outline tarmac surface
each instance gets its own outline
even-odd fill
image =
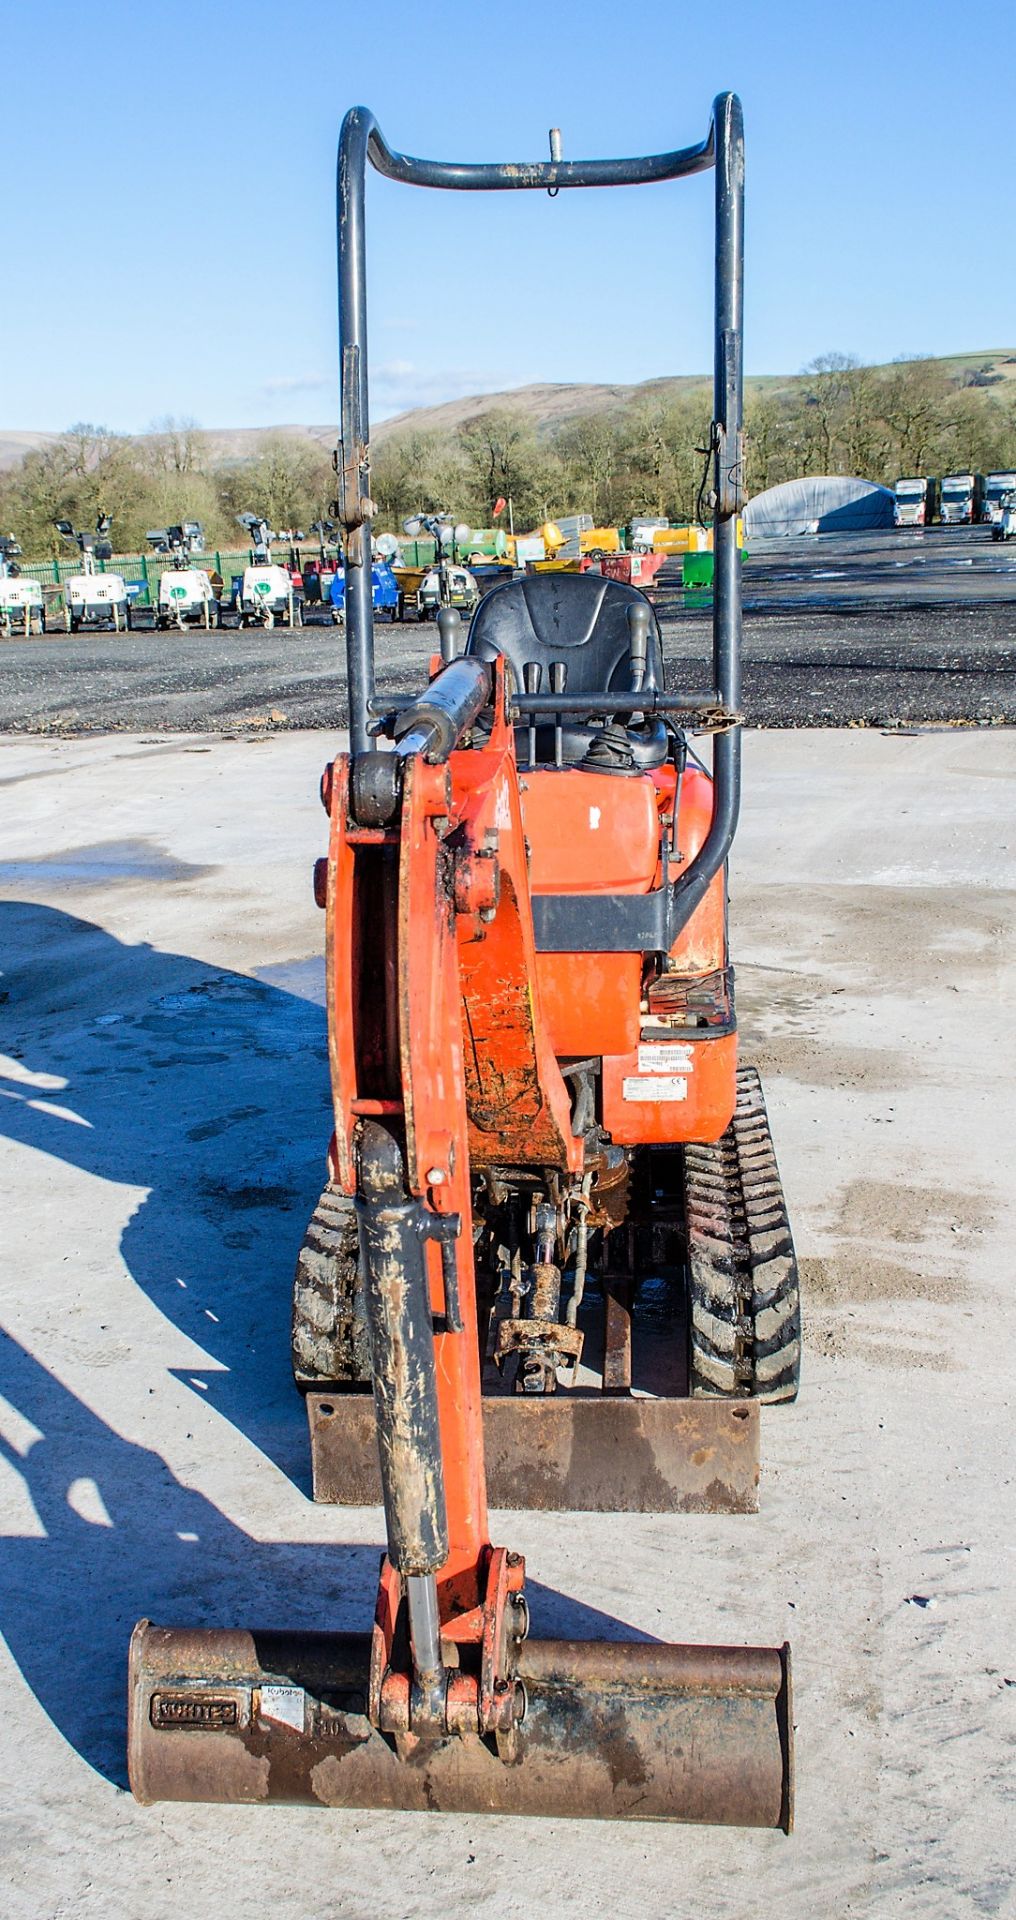
[[[753,725],[782,726],[1016,723],[1016,546],[997,543],[980,527],[804,537],[771,543],[745,559],[744,711]],[[0,730],[64,734],[110,731],[244,731],[337,727],[342,712],[345,680],[342,634],[316,612],[303,630],[194,632],[64,635],[0,643]],[[700,595],[681,592],[677,566],[664,568],[654,595],[663,628],[671,684],[692,691],[708,685],[709,615]],[[420,684],[437,641],[434,625],[380,623],[375,630],[379,688],[400,691]]]
[[[800,1401],[764,1412],[762,1510],[757,1516],[497,1515],[493,1536],[527,1554],[536,1632],[793,1645],[798,1769],[796,1833],[227,1807],[137,1806],[124,1788],[125,1658],[133,1622],[363,1627],[370,1618],[383,1527],[379,1511],[312,1507],[304,1417],[287,1370],[289,1290],[296,1250],[321,1183],[329,1117],[319,914],[311,902],[310,865],[325,843],[317,780],[332,743],[311,732],[260,738],[0,738],[0,1048],[0,1195],[7,1243],[0,1278],[0,1698],[0,1829],[4,1920],[307,1920],[463,1920],[474,1914],[726,1920],[977,1919],[1016,1911],[1013,1396],[1016,1110],[1013,1098],[1016,733],[950,730],[926,735],[839,731],[747,735],[744,815],[730,876],[743,1057],[761,1065],[803,1271],[806,1357]]]

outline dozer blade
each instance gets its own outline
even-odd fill
[[[337,1807],[696,1822],[790,1829],[792,1820],[792,1730],[789,1650],[547,1640],[524,1643],[518,1668],[529,1700],[511,1760],[498,1754],[495,1741],[467,1735],[396,1742],[375,1731],[366,1714],[371,1641],[367,1635],[165,1629],[142,1621],[132,1635],[129,1676],[129,1766],[132,1791],[143,1804],[163,1800],[301,1804]]]
[[[519,1396],[483,1396],[482,1407],[488,1502],[494,1507],[513,1510],[755,1513],[759,1504],[759,1410],[757,1402],[682,1398],[614,1397],[597,1392],[584,1396],[572,1393],[532,1401]],[[382,1498],[373,1397],[365,1394],[307,1393],[315,1501],[345,1505],[378,1504]]]

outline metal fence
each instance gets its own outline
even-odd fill
[[[159,581],[163,572],[172,569],[173,563],[170,556],[138,553],[115,555],[107,561],[95,561],[97,573],[117,573],[125,579],[134,605],[151,607],[157,603]],[[19,561],[21,576],[38,581],[44,587],[47,601],[55,607],[63,603],[63,586],[67,579],[84,571],[80,553],[50,560]],[[240,573],[252,560],[251,549],[219,549],[193,556],[193,566],[218,573],[228,593],[231,574]],[[435,552],[434,540],[400,540],[401,564],[408,567],[429,567],[434,564]],[[475,550],[497,554],[504,551],[506,543],[499,530],[488,530],[477,536]],[[319,559],[316,550],[310,545],[302,549],[305,559]],[[295,542],[294,553],[300,554],[301,544]],[[456,559],[463,560],[466,554],[457,554]]]
[[[138,588],[130,597],[136,606],[153,606],[157,601],[159,581],[163,572],[173,569],[171,557],[152,554],[126,554],[95,562],[96,573],[120,573],[129,588]],[[55,606],[62,603],[62,590],[66,579],[83,571],[83,559],[78,555],[46,561],[19,562],[21,575],[43,584],[47,599]],[[219,549],[194,556],[192,564],[199,569],[213,570],[221,577],[228,593],[231,574],[242,572],[252,559],[250,550]],[[401,564],[411,567],[428,567],[434,564],[434,541],[422,540],[401,542]],[[305,548],[304,559],[319,559],[315,549]]]
[[[164,572],[173,568],[172,558],[163,555],[126,554],[95,562],[96,573],[115,573],[123,577],[129,589],[136,588],[131,597],[135,605],[152,606],[157,601],[159,580]],[[55,605],[62,602],[64,584],[71,576],[80,575],[83,570],[83,559],[78,555],[46,561],[19,562],[21,576],[38,581],[46,591],[46,599]],[[221,549],[194,556],[194,566],[219,573],[228,591],[231,574],[241,572],[251,561],[250,549],[236,550]]]

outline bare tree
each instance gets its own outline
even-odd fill
[[[153,422],[150,431],[150,441],[153,451],[166,467],[179,474],[190,474],[199,467],[201,450],[200,433],[197,421],[189,416],[177,417],[166,415]]]
[[[559,427],[553,438],[553,447],[561,464],[565,504],[580,511],[588,511],[597,525],[612,509],[612,495],[619,464],[621,421],[616,414],[593,413],[568,420]]]
[[[460,428],[458,436],[473,482],[487,517],[492,516],[498,498],[513,499],[516,511],[525,519],[541,491],[539,483],[539,460],[534,427],[526,416],[502,410],[492,410],[477,417]]]

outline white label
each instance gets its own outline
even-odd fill
[[[684,1073],[694,1071],[694,1055],[691,1047],[682,1043],[654,1042],[644,1042],[638,1045],[637,1063],[639,1074],[665,1074],[677,1071]]]
[[[599,829],[601,817],[601,810],[598,806],[589,806],[589,827],[591,831],[595,831]]]
[[[686,1077],[671,1075],[654,1075],[650,1077],[625,1077],[622,1082],[622,1099],[627,1102],[662,1102],[686,1100],[688,1083]]]
[[[305,1725],[305,1694],[303,1688],[280,1685],[263,1685],[260,1690],[260,1714],[263,1719],[273,1720],[281,1724],[289,1726],[302,1733]]]

